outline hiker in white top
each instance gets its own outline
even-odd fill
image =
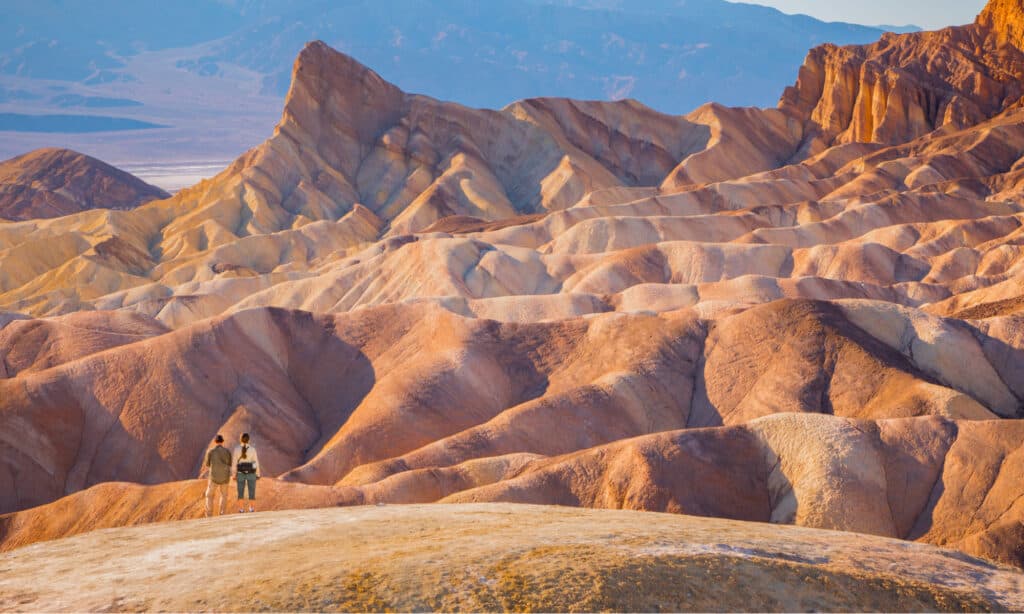
[[[243,433],[240,438],[240,445],[235,448],[232,457],[234,461],[233,468],[237,483],[237,490],[239,513],[244,513],[244,497],[246,488],[248,489],[249,501],[248,512],[255,512],[256,483],[260,476],[260,468],[256,450],[253,446],[249,445],[250,437],[248,433]]]

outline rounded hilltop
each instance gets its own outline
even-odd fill
[[[0,162],[0,220],[24,220],[56,217],[98,208],[113,209],[131,209],[150,201],[170,197],[168,193],[100,160],[71,150],[59,148],[43,148]]]
[[[21,549],[3,557],[5,572],[0,578],[0,608],[21,610],[328,611],[958,611],[1017,610],[1024,606],[1022,579],[1018,573],[937,548],[851,534],[675,515],[502,504],[481,505],[395,506],[266,513],[105,531]],[[91,579],[91,585],[61,581],[66,576]],[[238,574],[238,560],[246,561],[244,574]]]

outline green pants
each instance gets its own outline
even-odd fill
[[[248,486],[249,500],[255,500],[257,477],[255,473],[246,474],[242,473],[237,473],[237,487],[238,499],[244,499],[244,495],[247,484]]]

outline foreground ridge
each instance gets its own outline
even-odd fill
[[[255,610],[393,610],[704,611],[720,609],[769,611],[822,610],[944,611],[1015,610],[1024,607],[1021,575],[946,550],[854,535],[738,522],[667,515],[494,504],[479,506],[395,506],[270,513],[107,531],[19,550],[2,556],[6,572],[0,580],[0,607],[7,609],[86,610],[113,609],[250,611]],[[252,558],[244,581],[229,571],[236,557]],[[118,557],[101,554],[117,543]],[[52,578],[46,587],[38,585],[38,577]]]

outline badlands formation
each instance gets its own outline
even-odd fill
[[[212,179],[133,210],[100,209],[0,224],[0,511],[0,547],[6,550],[93,529],[196,517],[201,460],[213,434],[253,433],[264,467],[267,509],[387,503],[525,503],[651,511],[847,531],[866,546],[881,536],[947,547],[1003,565],[1024,567],[1024,95],[1024,1],[992,0],[975,24],[936,32],[887,36],[873,46],[814,49],[777,109],[738,109],[709,104],[685,116],[666,116],[633,101],[524,100],[493,112],[406,94],[357,62],[315,41],[298,56],[282,119],[271,138]],[[742,526],[799,542],[803,530]],[[907,552],[949,557],[949,551],[907,545]],[[173,600],[168,609],[200,607]]]

